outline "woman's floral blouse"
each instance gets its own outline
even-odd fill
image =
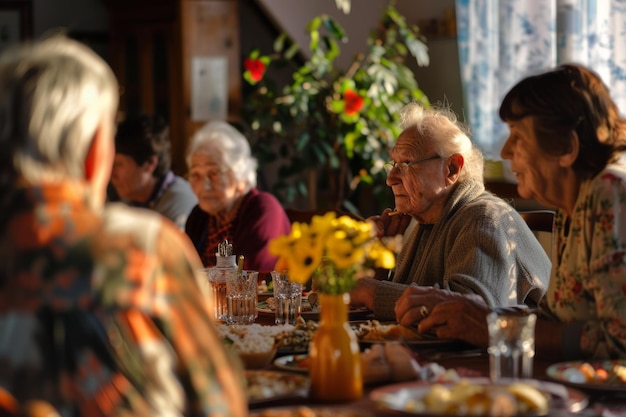
[[[571,340],[564,340],[564,345],[569,344],[580,347],[584,356],[592,358],[626,357],[626,162],[623,157],[619,163],[612,164],[594,178],[582,183],[573,214],[570,219],[562,210],[555,214],[554,252],[556,256],[549,287],[545,300],[550,311],[561,321],[571,323],[566,333]]]

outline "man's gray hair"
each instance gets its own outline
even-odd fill
[[[79,179],[84,178],[85,158],[97,130],[107,117],[113,125],[119,98],[117,81],[110,67],[94,52],[86,46],[61,35],[57,35],[39,41],[10,48],[0,56],[0,147],[6,155],[11,155],[12,160],[8,161],[5,156],[3,164],[10,164],[17,174],[32,182],[47,180]]]
[[[251,156],[251,150],[248,140],[235,128],[228,123],[223,121],[211,121],[205,125],[192,136],[186,157],[188,169],[190,168],[192,155],[198,152],[209,154],[215,157],[216,161],[221,167],[232,171],[237,181],[243,181],[246,185],[244,193],[257,186],[257,160]]]
[[[427,141],[431,141],[438,155],[444,157],[456,154],[462,155],[464,159],[464,165],[459,176],[459,182],[470,180],[484,182],[484,158],[481,152],[471,140],[469,136],[469,129],[459,121],[456,115],[450,108],[438,107],[425,108],[416,102],[405,105],[400,114],[402,132],[411,134],[419,145]]]

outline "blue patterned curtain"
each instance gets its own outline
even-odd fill
[[[456,0],[456,8],[460,62],[466,114],[472,129],[474,139],[488,159],[499,160],[499,152],[508,131],[496,114],[502,97],[517,81],[526,76],[562,63],[573,62],[584,64],[598,72],[609,87],[623,114],[626,114],[626,0]]]

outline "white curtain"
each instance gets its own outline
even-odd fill
[[[499,152],[507,133],[506,126],[499,120],[498,110],[501,99],[512,86],[523,77],[568,62],[584,64],[595,70],[610,88],[613,97],[624,114],[626,114],[626,0],[456,0],[459,51],[466,115],[472,129],[474,139],[488,159],[499,160]]]

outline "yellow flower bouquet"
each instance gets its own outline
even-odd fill
[[[384,242],[376,237],[376,229],[373,223],[366,221],[359,221],[347,216],[337,217],[334,212],[329,212],[322,216],[314,216],[309,224],[294,222],[290,234],[278,237],[270,241],[269,252],[278,257],[276,270],[287,270],[291,280],[305,284],[313,277],[313,286],[319,293],[338,294],[349,292],[356,284],[356,280],[376,268],[392,269],[395,265],[395,255],[388,242]]]

